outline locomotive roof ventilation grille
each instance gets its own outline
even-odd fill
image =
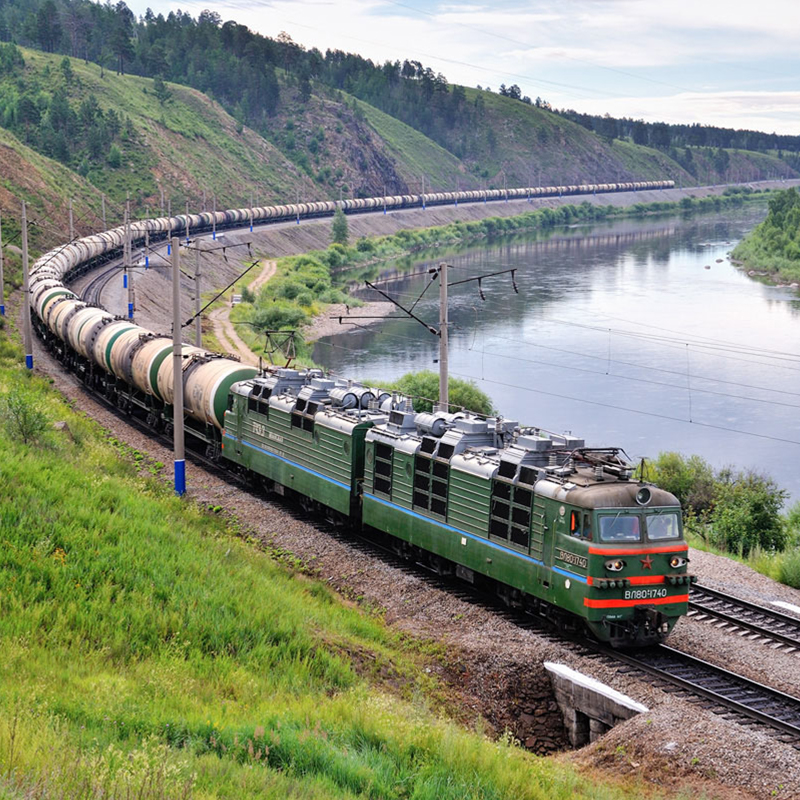
[[[498,471],[498,476],[508,479],[513,479],[517,470],[517,464],[513,462],[503,459],[501,459]]]
[[[429,454],[433,453],[439,440],[425,435],[422,439],[420,447],[421,452]]]

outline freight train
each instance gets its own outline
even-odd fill
[[[184,344],[183,353],[184,417],[188,436],[209,457],[280,494],[289,494],[337,521],[384,534],[400,554],[467,581],[491,586],[508,603],[557,620],[566,627],[585,629],[619,647],[663,641],[687,607],[691,581],[678,501],[673,495],[637,479],[619,448],[588,448],[582,440],[529,427],[499,417],[486,419],[467,412],[415,413],[410,399],[347,381],[327,379],[320,370],[270,369],[261,373],[228,357]],[[172,432],[173,341],[81,301],[66,285],[68,279],[120,250],[119,230],[81,239],[40,258],[31,269],[30,298],[36,329],[48,348],[92,389],[158,431]],[[151,231],[186,228],[186,218],[147,221]],[[209,226],[208,214],[187,222],[192,233]],[[245,219],[264,209],[248,210]]]

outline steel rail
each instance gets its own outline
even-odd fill
[[[702,614],[721,620],[744,630],[758,634],[765,639],[769,639],[800,651],[800,619],[723,593],[705,586],[694,584],[690,591],[690,618]],[[728,607],[724,609],[707,605],[697,598],[705,597],[716,603],[723,604]],[[766,620],[766,624],[745,618],[742,614],[749,615]],[[769,627],[770,623],[785,629],[779,630]],[[741,613],[736,613],[737,608]]]

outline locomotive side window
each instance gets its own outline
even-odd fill
[[[676,513],[664,513],[647,516],[647,535],[649,540],[656,541],[671,539],[676,539],[680,537],[680,530]]]
[[[640,520],[638,515],[624,514],[620,513],[614,516],[604,516],[600,518],[600,541],[605,542],[637,542],[641,541],[641,535]]]
[[[574,510],[570,513],[570,535],[591,541],[592,535],[591,514]]]

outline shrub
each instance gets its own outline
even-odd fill
[[[715,486],[713,468],[701,456],[694,455],[687,458],[676,452],[661,452],[657,459],[648,465],[647,477],[660,487],[674,494],[678,499],[685,512],[692,512],[697,515],[701,515],[711,510],[714,502]]]
[[[796,589],[800,589],[800,547],[786,552],[780,563],[780,568],[779,581]]]
[[[433,401],[438,401],[439,394],[438,375],[430,370],[413,373],[408,373],[389,385],[382,383],[381,387],[390,390],[395,390],[419,399],[414,399],[414,407],[417,412],[432,411]],[[490,415],[496,413],[492,405],[491,399],[472,381],[451,378],[449,382],[449,397],[452,411],[462,408],[481,414]]]
[[[242,302],[251,304],[255,302],[255,296],[253,292],[247,287],[243,287],[241,291],[241,296]]]
[[[10,438],[20,441],[26,446],[40,441],[48,426],[48,419],[44,411],[40,400],[35,393],[16,385],[7,394],[0,398],[0,417],[7,434]]]
[[[772,479],[754,472],[735,473],[725,470],[720,474],[716,490],[716,500],[712,522],[711,541],[730,552],[746,556],[757,546],[769,551],[782,550],[786,542],[786,531],[780,516],[780,509],[788,493],[778,488]]]
[[[258,330],[272,330],[293,329],[304,323],[307,319],[305,312],[297,306],[286,302],[278,301],[257,309],[252,323]]]
[[[120,168],[122,160],[122,155],[120,149],[116,145],[112,145],[109,151],[108,158],[108,162],[109,166],[115,169]]]
[[[356,244],[356,248],[359,252],[368,253],[373,252],[375,248],[374,244],[371,239],[366,237],[362,237],[357,240]]]

